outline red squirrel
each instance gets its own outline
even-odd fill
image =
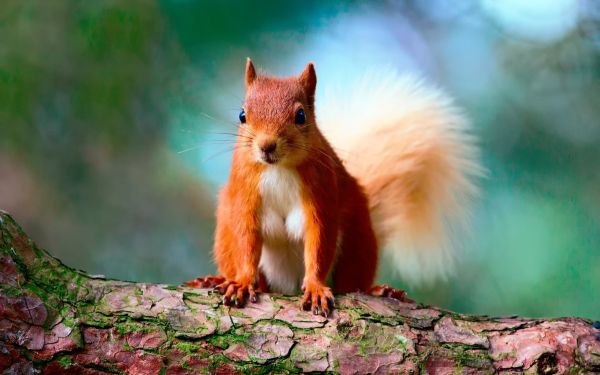
[[[239,117],[239,128],[229,179],[219,194],[214,249],[214,258],[221,276],[200,278],[188,283],[193,286],[214,287],[223,294],[224,304],[242,307],[247,301],[257,302],[257,291],[291,294],[303,291],[302,308],[327,316],[331,311],[334,300],[333,294],[373,290],[381,246],[388,249],[410,281],[422,281],[445,275],[453,264],[455,251],[445,222],[452,221],[462,226],[464,214],[476,190],[474,178],[481,170],[477,161],[477,150],[467,128],[467,122],[447,97],[437,90],[426,88],[414,79],[399,77],[392,73],[377,82],[367,82],[348,103],[330,103],[318,120],[328,122],[324,127],[317,126],[315,110],[315,92],[317,81],[314,65],[309,62],[299,76],[280,78],[256,73],[252,60],[247,59],[245,75],[245,99]],[[404,293],[381,287],[378,293],[402,297]],[[327,130],[327,139],[319,129]],[[336,152],[338,146],[344,161]]]

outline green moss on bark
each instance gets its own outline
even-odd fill
[[[425,306],[358,294],[337,296],[335,313],[327,320],[299,310],[299,297],[262,295],[259,303],[240,310],[223,307],[219,294],[178,286],[142,284],[95,278],[66,266],[32,243],[9,215],[0,212],[0,312],[2,321],[0,371],[6,370],[4,358],[41,370],[57,368],[77,373],[89,368],[111,373],[166,374],[171,371],[187,371],[191,373],[235,372],[254,374],[279,373],[297,373],[302,371],[380,373],[452,372],[537,371],[538,365],[564,373],[596,371],[595,356],[600,356],[600,345],[591,339],[599,333],[584,319],[551,319],[493,318],[464,315]],[[530,354],[520,345],[539,332],[547,352]],[[485,346],[469,344],[475,336],[485,338]],[[559,350],[563,353],[562,362],[556,364],[551,361]],[[570,333],[571,340],[559,340],[559,334]]]

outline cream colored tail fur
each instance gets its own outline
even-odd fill
[[[410,76],[400,76],[394,70],[366,75],[349,90],[344,93],[326,93],[323,101],[317,102],[317,117],[321,129],[344,163],[349,172],[359,180],[369,197],[372,221],[380,245],[392,258],[401,278],[410,284],[422,284],[445,278],[452,272],[460,251],[455,240],[455,231],[466,230],[471,202],[477,193],[476,178],[482,174],[474,138],[469,132],[469,122],[449,97],[437,89],[425,86],[421,81]]]

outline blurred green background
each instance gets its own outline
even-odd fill
[[[425,288],[407,287],[411,296],[420,301],[470,313],[542,316],[576,315],[599,319],[600,313],[600,5],[592,0],[425,1],[339,2],[315,1],[195,1],[187,0],[137,1],[46,1],[4,0],[0,8],[0,208],[10,211],[35,240],[71,266],[115,278],[174,283],[215,271],[210,256],[216,190],[227,179],[231,151],[215,132],[234,131],[243,94],[244,59],[250,55],[257,65],[274,74],[296,74],[309,59],[316,63],[320,93],[327,85],[338,84],[372,67],[389,66],[422,75],[451,92],[473,120],[489,173],[475,214],[473,235],[464,241],[468,255],[453,279]],[[385,269],[379,279],[403,287]]]

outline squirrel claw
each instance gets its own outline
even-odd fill
[[[256,303],[258,299],[257,298],[256,291],[252,285],[248,285],[244,283],[240,283],[231,281],[225,281],[220,284],[215,286],[215,290],[224,295],[223,298],[223,304],[226,306],[234,306],[238,308],[244,307],[248,298],[252,303]]]
[[[302,300],[302,309],[306,311],[311,311],[315,315],[320,315],[326,318],[329,316],[332,308],[334,299],[331,289],[321,284],[317,283],[313,285],[307,285]]]
[[[310,301],[303,301],[302,304],[302,309],[305,311],[309,311],[311,307]]]
[[[257,299],[258,300],[256,295],[255,293],[251,293],[250,298],[250,302],[253,303],[257,303]]]

